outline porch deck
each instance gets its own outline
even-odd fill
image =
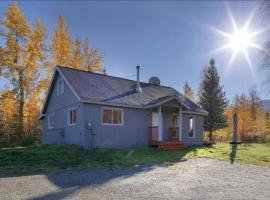
[[[158,126],[150,126],[152,127],[148,127],[149,131],[149,146],[155,146],[160,148],[163,149],[167,150],[172,149],[180,149],[184,148],[184,146],[179,139],[178,134],[179,128],[177,127],[169,128],[169,132],[171,137],[170,136],[170,140],[164,141],[166,140],[161,141],[158,141]]]

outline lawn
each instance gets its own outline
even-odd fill
[[[212,147],[189,147],[182,150],[176,150],[166,151],[155,148],[137,148],[139,147],[128,149],[98,149],[93,152],[87,151],[72,147],[60,145],[48,145],[27,147],[9,148],[4,148],[0,149],[0,174],[26,173],[41,172],[48,172],[68,169],[81,168],[113,168],[139,165],[149,163],[166,165],[181,159],[184,158],[191,158],[204,157],[239,162],[253,164],[270,168],[270,144],[249,144],[238,146],[237,149],[232,151],[231,147],[227,144],[217,144]]]

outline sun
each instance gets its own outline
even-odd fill
[[[226,39],[224,45],[212,51],[212,53],[216,53],[223,50],[230,49],[232,50],[232,54],[228,62],[227,69],[229,70],[232,64],[238,55],[240,54],[244,55],[244,56],[249,68],[254,76],[254,72],[252,63],[249,54],[249,49],[254,48],[261,51],[266,51],[263,46],[259,45],[256,41],[257,37],[261,34],[268,30],[268,28],[263,29],[254,31],[249,30],[254,15],[256,11],[256,8],[252,11],[247,20],[245,24],[244,24],[241,29],[237,24],[235,19],[229,7],[227,5],[227,11],[232,25],[233,31],[229,32],[226,32],[222,30],[218,29],[214,27],[210,27],[214,32],[218,33],[218,35],[222,36]]]
[[[242,52],[247,51],[248,47],[251,47],[253,43],[252,40],[252,34],[250,32],[243,30],[242,31],[238,31],[232,34],[230,39],[229,44],[233,50],[237,51],[238,52]]]

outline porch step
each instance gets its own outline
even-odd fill
[[[181,142],[177,141],[161,141],[160,143],[159,141],[159,146],[160,148],[165,150],[174,149],[183,149],[184,147],[184,146]]]

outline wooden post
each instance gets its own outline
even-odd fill
[[[162,141],[163,137],[163,126],[162,115],[161,104],[158,109],[158,141]]]
[[[237,115],[236,112],[233,116],[233,134],[232,141],[233,143],[237,143],[237,126],[238,122]]]
[[[178,122],[179,132],[179,141],[182,141],[182,107],[180,107],[179,110]]]

